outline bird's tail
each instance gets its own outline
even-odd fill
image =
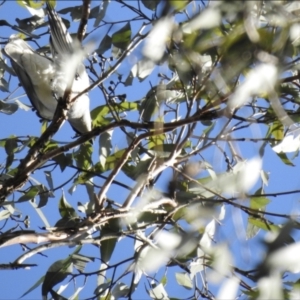
[[[51,49],[53,57],[62,55],[72,54],[74,53],[74,49],[73,42],[72,38],[68,32],[66,27],[61,18],[57,13],[52,7],[50,3],[47,0],[46,4],[46,8],[49,20],[49,24],[51,33],[51,37],[50,41]]]

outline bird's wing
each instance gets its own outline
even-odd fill
[[[73,41],[60,17],[52,8],[50,4],[46,1],[46,7],[48,15],[51,34],[50,44],[53,49],[54,56],[54,60],[58,67],[60,73],[62,73],[64,78],[70,79],[72,83],[72,87],[71,98],[75,97],[81,92],[89,87],[89,79],[82,61],[84,57],[84,53],[80,44]],[[78,133],[84,133],[90,131],[92,127],[89,104],[89,97],[87,93],[80,96],[73,104],[69,110],[68,115],[68,120],[73,128]]]
[[[52,120],[54,112],[56,108],[56,103],[55,99],[51,99],[47,98],[45,103],[37,94],[37,90],[35,85],[39,85],[39,78],[35,78],[36,74],[36,70],[34,67],[35,65],[40,63],[43,69],[48,66],[51,65],[51,61],[47,58],[40,55],[33,51],[33,50],[26,42],[21,39],[14,39],[7,44],[4,49],[5,54],[10,58],[11,64],[25,91],[31,103],[37,112],[37,115],[42,118],[49,120]],[[47,102],[49,99],[50,103]]]
[[[39,99],[35,92],[34,86],[33,86],[30,78],[24,70],[24,69],[19,66],[13,59],[11,63],[14,70],[20,81],[20,82],[24,89],[32,105],[36,111],[37,115],[41,118],[48,120],[52,120],[53,116],[53,111],[50,110],[45,106],[43,104]]]

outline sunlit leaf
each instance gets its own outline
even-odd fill
[[[250,207],[256,210],[264,210],[266,206],[266,205],[270,203],[270,200],[268,198],[264,197],[251,197],[250,200]],[[263,191],[264,190],[260,189],[256,191],[255,194],[259,194],[258,195],[263,193]]]
[[[169,299],[168,296],[168,295],[163,285],[161,283],[157,285],[152,289],[147,292],[149,292],[149,296],[153,299]]]
[[[232,278],[226,279],[226,280],[222,285],[220,288],[217,297],[215,298],[221,300],[224,299],[232,299],[236,298],[239,287],[239,281],[237,278],[233,277]]]
[[[0,100],[0,112],[2,112],[2,113],[10,115],[16,112],[17,111],[19,106],[17,104],[13,103],[8,103]]]
[[[278,226],[271,224],[270,224],[266,221],[262,219],[263,220],[256,219],[252,217],[249,217],[248,220],[249,223],[256,226],[257,227],[262,229],[266,231],[268,231],[272,230],[276,231],[278,230]]]
[[[144,56],[151,60],[155,62],[158,62],[162,57],[165,51],[167,41],[168,43],[170,38],[170,37],[173,27],[173,19],[170,17],[164,17],[157,21],[148,36],[144,46],[143,51]]]
[[[103,133],[99,136],[99,160],[102,167],[105,168],[106,161],[107,157],[111,154],[112,148],[111,137],[112,139],[112,131],[108,131]]]
[[[193,288],[193,284],[191,280],[189,275],[186,273],[175,273],[175,277],[178,284],[189,290]]]

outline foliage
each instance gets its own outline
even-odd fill
[[[51,124],[42,123],[40,136],[31,134],[17,135],[5,128],[5,135],[0,142],[2,163],[0,177],[1,217],[0,251],[11,248],[25,251],[11,262],[2,257],[0,266],[3,270],[29,268],[41,268],[44,275],[25,290],[23,297],[40,287],[42,296],[97,299],[140,298],[167,299],[171,298],[226,299],[241,298],[266,299],[295,298],[299,295],[299,243],[296,236],[299,228],[298,215],[268,209],[275,197],[299,192],[277,187],[276,191],[266,191],[270,174],[263,167],[271,154],[280,170],[281,164],[292,169],[300,147],[299,116],[299,52],[300,28],[298,24],[300,5],[297,1],[201,1],[103,0],[99,5],[85,0],[76,7],[56,7],[72,33],[75,21],[80,21],[77,36],[84,36],[86,20],[87,28],[83,43],[90,51],[85,61],[91,84],[90,95],[92,106],[93,131],[71,140],[71,135],[56,140],[62,130],[56,118]],[[35,47],[43,55],[49,55],[47,21],[41,10],[45,2],[31,1],[17,1],[14,5],[30,10],[32,17],[18,20],[17,26],[0,19],[1,26],[6,25]],[[15,97],[12,92],[17,83],[9,63],[3,55],[1,59],[0,91],[5,99],[0,101],[0,116],[14,119],[23,109],[24,123],[34,121],[28,103]],[[51,263],[40,262],[40,256],[48,249],[58,249]],[[256,249],[254,254],[244,264],[241,254],[247,252],[248,241]],[[32,206],[39,219],[35,214],[27,208]],[[59,257],[67,249],[68,254]]]

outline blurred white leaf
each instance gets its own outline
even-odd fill
[[[240,107],[246,103],[249,99],[249,97],[263,93],[270,93],[274,91],[274,88],[278,78],[278,71],[276,66],[270,63],[262,63],[249,72],[244,81],[236,90],[232,97],[231,96],[228,102],[228,108],[233,109]]]
[[[172,31],[174,22],[172,17],[164,17],[166,18],[162,18],[158,21],[157,22],[152,29],[145,42],[145,47],[144,45],[143,52],[144,56],[155,62],[160,60],[162,57],[165,51],[165,47],[166,43],[170,38]]]
[[[201,29],[209,29],[211,28],[219,25],[221,21],[221,15],[219,10],[216,6],[215,8],[210,7],[205,10],[200,14],[190,21],[184,24],[183,24],[182,28],[183,32],[189,34],[195,31],[197,31]]]
[[[203,235],[200,241],[200,245],[204,250],[209,249],[210,249],[212,245],[212,241],[215,233],[216,227],[216,222],[214,219],[209,222],[205,228],[204,234]]]
[[[161,265],[166,264],[169,259],[169,257],[168,252],[157,249],[152,248],[149,246],[142,250],[143,255],[144,256],[139,259],[138,263],[138,267],[144,272],[148,272],[157,271]]]
[[[201,67],[201,71],[204,73],[207,73],[205,72],[210,71],[213,65],[212,58],[210,55],[199,55],[198,58],[199,63]]]
[[[300,260],[299,256],[300,248],[300,242],[299,242],[283,247],[271,253],[267,260],[267,264],[269,265],[271,269],[278,271],[289,271],[293,273],[297,273],[300,272]]]
[[[218,186],[219,190],[224,193],[234,194],[239,193],[244,193],[251,189],[255,184],[259,178],[261,169],[262,162],[260,158],[253,158],[252,160],[239,162],[233,167],[232,173],[227,173],[222,175],[215,181],[215,185]]]
[[[138,77],[139,80],[142,80],[152,73],[153,68],[154,70],[155,65],[152,61],[152,60],[147,59],[143,59],[139,61],[132,67],[131,72],[133,77]]]
[[[224,282],[219,290],[218,294],[216,298],[217,299],[221,300],[226,299],[234,299],[236,298],[239,286],[239,280],[236,278],[232,277],[230,278],[225,280],[225,282]]]
[[[272,274],[268,277],[264,277],[259,279],[257,286],[259,291],[259,295],[258,300],[267,300],[280,299],[284,299],[284,296],[282,290],[282,285],[281,276],[279,272],[272,272]]]
[[[300,15],[300,2],[296,1],[292,1],[294,2],[287,3],[284,7],[286,11],[294,14],[298,16]]]
[[[220,186],[224,192],[233,193],[242,193],[246,192],[252,188],[255,184],[259,178],[261,169],[262,162],[260,158],[254,158],[248,161],[239,162],[233,169],[233,174],[229,174],[229,176],[224,176],[220,181]]]
[[[137,267],[144,272],[148,272],[155,271],[162,265],[166,263],[172,257],[175,248],[178,247],[181,241],[181,237],[177,234],[165,232],[160,232],[156,237],[157,245],[152,243],[152,246],[145,246],[140,253],[138,262]],[[142,233],[139,235],[142,239],[146,238]]]
[[[289,299],[292,300],[296,300],[300,299],[300,288],[296,286],[297,287],[292,287],[294,288],[290,291],[289,295]]]
[[[110,130],[100,134],[99,139],[99,161],[102,167],[105,169],[105,167],[106,161],[109,156],[111,153],[113,147],[112,144],[112,138],[113,130]]]
[[[220,246],[213,248],[209,249],[209,253],[213,258],[212,266],[212,270],[208,273],[208,280],[210,280],[215,283],[219,283],[224,277],[231,276],[232,268],[232,257],[227,245],[220,245]]]
[[[292,42],[292,43],[294,46],[298,46],[300,43],[300,25],[296,23],[294,24],[290,27],[290,38]]]
[[[164,288],[164,287],[161,283],[159,284],[151,290],[149,292],[150,297],[154,299],[158,299],[165,300],[169,299],[168,295]]]
[[[276,145],[277,146],[272,147],[273,151],[274,151],[277,153],[283,152],[285,153],[294,152],[300,149],[300,128],[295,128],[297,129],[292,128],[294,129],[288,131],[286,135],[281,142]]]
[[[180,243],[181,242],[181,238],[178,234],[161,231],[156,237],[156,239],[160,247],[164,250],[170,251],[177,247]]]
[[[246,162],[245,166],[240,170],[239,175],[239,180],[237,184],[239,185],[240,189],[240,191],[246,192],[252,188],[255,184],[259,178],[262,165],[262,160],[259,158],[254,158]]]
[[[27,111],[31,110],[31,107],[22,103],[21,101],[17,100],[15,100],[15,102],[18,106],[19,108],[25,110],[23,111]]]
[[[221,221],[225,218],[226,210],[224,203],[221,207],[220,213],[218,219],[220,221]]]
[[[25,5],[25,6],[29,12],[32,16],[38,16],[39,18],[43,18],[45,15],[44,9],[42,8],[36,9],[32,7]]]
[[[204,264],[204,260],[202,259],[196,259],[198,260],[194,262],[194,261],[190,263],[189,267],[190,271],[190,278],[193,279],[196,274],[200,272],[204,269],[203,262]]]

